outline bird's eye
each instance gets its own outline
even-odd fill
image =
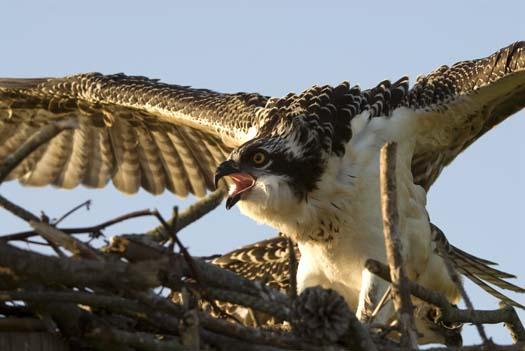
[[[254,153],[252,157],[252,160],[255,166],[261,166],[267,163],[268,159],[267,154],[261,151],[257,151],[259,152]]]

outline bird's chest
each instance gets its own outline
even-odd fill
[[[299,289],[314,285],[321,285],[327,288],[333,288],[342,294],[352,307],[356,306],[360,288],[363,269],[366,260],[373,258],[386,263],[386,258],[380,200],[378,163],[371,163],[368,167],[362,168],[362,172],[356,175],[347,183],[338,182],[333,193],[313,194],[312,212],[308,218],[316,218],[304,222],[309,224],[300,227],[296,234],[302,256],[298,272]],[[414,278],[425,265],[429,255],[430,237],[428,219],[425,207],[426,201],[425,195],[421,188],[413,184],[412,174],[407,162],[400,160],[397,174],[398,186],[399,230],[409,276]]]

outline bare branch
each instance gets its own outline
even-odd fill
[[[226,194],[226,190],[222,188],[219,188],[186,209],[183,212],[179,213],[176,219],[176,224],[174,228],[174,232],[178,232],[183,228],[192,223],[213,210],[221,203]],[[152,238],[152,239],[159,242],[166,241],[170,238],[163,224],[146,233]],[[174,220],[173,218],[166,222],[169,226],[173,225]]]
[[[398,314],[400,328],[402,333],[401,340],[401,347],[417,348],[417,337],[413,315],[413,308],[411,300],[401,254],[402,250],[400,237],[398,231],[398,223],[399,219],[397,205],[396,162],[396,157],[397,143],[388,143],[382,147],[380,154],[380,177],[381,205],[387,258],[390,269],[390,274],[392,285],[392,296],[395,308]]]
[[[59,218],[53,221],[53,225],[56,226],[61,222],[66,219],[66,218],[80,209],[84,207],[86,207],[86,208],[88,211],[91,205],[91,200],[88,200],[76,206],[64,214]]]
[[[30,225],[35,229],[35,231],[41,235],[47,240],[55,244],[56,245],[64,247],[75,255],[86,258],[93,259],[101,261],[102,259],[98,253],[94,249],[78,240],[72,236],[68,235],[57,229],[53,227],[48,224],[41,222],[30,221]]]
[[[447,323],[469,323],[490,324],[505,323],[511,325],[515,335],[516,340],[520,341],[525,340],[525,332],[521,323],[517,317],[515,310],[509,306],[506,308],[495,310],[461,310],[449,303],[447,299],[441,294],[437,292],[429,290],[408,279],[407,285],[412,295],[439,308],[440,312],[438,319]],[[375,260],[370,259],[365,264],[366,268],[371,272],[379,276],[386,281],[391,281],[389,270],[387,266]]]
[[[28,222],[31,221],[39,221],[40,219],[35,215],[21,207],[13,203],[4,197],[0,195],[0,207],[2,207],[13,214],[14,215]],[[3,241],[5,237],[2,237]]]
[[[507,317],[504,322],[506,327],[509,331],[511,336],[514,343],[525,342],[525,331],[524,327],[519,318],[514,308],[500,301],[500,309],[506,313]]]

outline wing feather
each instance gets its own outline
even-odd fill
[[[509,282],[503,279],[515,278],[515,275],[495,269],[489,266],[497,264],[491,261],[483,259],[468,253],[450,244],[441,229],[435,225],[431,224],[433,239],[437,244],[438,248],[443,249],[442,253],[449,257],[457,271],[468,278],[487,292],[497,298],[511,305],[522,308],[525,308],[488,284],[492,284],[500,288],[520,293],[525,293],[525,289]]]
[[[443,169],[447,165],[461,152],[490,129],[508,117],[525,107],[525,41],[521,41],[504,48],[490,56],[481,59],[458,62],[450,67],[443,66],[426,76],[419,77],[407,98],[408,106],[415,112],[416,128],[416,143],[412,166],[415,182],[428,190]]]
[[[42,147],[20,165],[9,175],[8,179],[20,178],[25,184],[42,185],[53,183],[61,187],[70,188],[80,184],[92,187],[104,187],[111,178],[117,189],[127,193],[136,193],[141,186],[154,194],[160,193],[166,188],[182,196],[191,192],[199,196],[204,195],[207,189],[213,188],[213,174],[217,165],[228,155],[231,148],[244,142],[251,127],[258,127],[259,121],[256,110],[265,106],[267,98],[256,94],[223,94],[208,90],[168,84],[143,77],[89,73],[60,78],[13,79],[0,79],[0,162],[15,150],[30,136],[48,123],[65,118],[78,118],[80,130],[64,133],[59,142],[53,141]],[[69,145],[63,141],[70,137]]]
[[[40,159],[36,163],[33,169],[20,180],[24,185],[41,186],[55,183],[59,175],[62,168],[66,163],[71,153],[73,134],[73,130],[65,130],[49,142],[48,146]]]
[[[206,190],[206,184],[201,176],[202,172],[197,162],[194,158],[192,153],[189,148],[191,144],[188,145],[182,133],[179,132],[178,128],[174,128],[168,135],[177,151],[184,167],[185,172],[188,176],[190,187],[192,193],[198,196],[203,196]]]
[[[191,189],[191,185],[189,182],[189,177],[186,172],[182,161],[168,134],[162,131],[152,131],[153,135],[161,156],[160,158],[166,172],[166,184],[169,190],[182,197],[186,197]]]
[[[58,176],[54,184],[60,187],[71,189],[75,187],[81,183],[87,170],[86,169],[90,145],[93,141],[91,128],[85,124],[81,124],[79,128],[72,131],[73,135],[70,155]]]
[[[105,186],[112,177],[114,169],[114,156],[112,151],[108,129],[102,128],[92,128],[91,136],[92,140],[88,149],[88,156],[86,168],[87,169],[83,179],[82,183],[89,187],[98,188]]]
[[[139,159],[139,155],[137,149],[137,139],[135,131],[125,119],[117,118],[113,123],[109,129],[110,143],[114,156],[116,169],[112,179],[116,188],[125,193],[132,194],[137,192],[141,184],[141,176]]]
[[[149,131],[143,127],[136,127],[135,130],[138,137],[138,142],[137,146],[140,163],[142,178],[142,187],[149,192],[156,195],[163,192],[166,186],[166,176],[163,165],[160,159],[161,155],[154,140]]]

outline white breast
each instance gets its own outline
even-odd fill
[[[313,193],[308,204],[310,210],[304,211],[308,216],[296,220],[305,225],[299,225],[295,234],[298,241],[302,256],[298,273],[298,283],[300,289],[315,285],[321,285],[327,288],[333,288],[343,295],[351,307],[355,310],[361,286],[362,273],[366,260],[371,258],[386,262],[379,188],[379,151],[384,142],[394,140],[398,142],[397,178],[398,191],[399,227],[407,271],[410,278],[419,281],[426,281],[428,275],[427,268],[432,265],[432,274],[436,274],[448,282],[448,277],[443,265],[435,264],[435,259],[431,259],[434,247],[432,242],[426,208],[426,194],[422,188],[414,184],[411,169],[411,161],[414,142],[410,136],[410,119],[406,116],[407,111],[400,110],[390,118],[374,118],[372,122],[356,124],[356,133],[348,147],[343,160],[335,158],[330,162],[328,170],[324,175],[317,191]],[[331,229],[326,223],[332,223]]]

